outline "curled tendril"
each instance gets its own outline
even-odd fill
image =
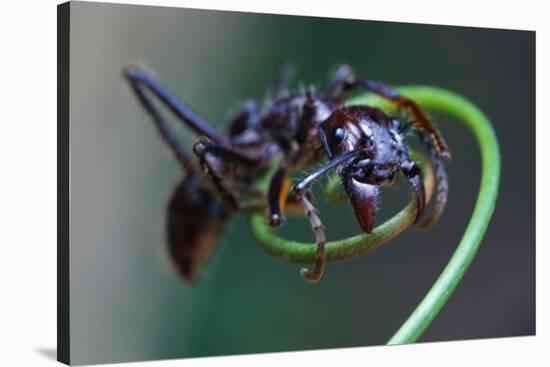
[[[325,244],[327,262],[344,259],[368,252],[388,242],[412,224],[416,217],[416,200],[412,200],[409,204],[392,218],[373,229],[371,234],[362,234],[336,241],[330,241]],[[253,236],[268,253],[288,261],[298,263],[311,263],[315,261],[317,245],[313,243],[302,243],[285,239],[276,235],[267,222],[264,213],[253,213],[250,219]],[[414,153],[410,156],[416,160],[424,173],[424,181],[427,203],[432,195],[434,184],[434,177],[432,167],[424,156]],[[337,191],[339,176],[331,176],[325,187],[325,196],[332,201],[339,201],[344,198]]]
[[[411,86],[398,88],[401,93],[416,101],[421,107],[429,111],[442,113],[464,123],[474,135],[480,148],[482,168],[480,188],[473,214],[462,238],[450,260],[432,287],[410,316],[387,344],[399,344],[415,342],[435,318],[457,286],[477,252],[493,213],[497,197],[500,179],[500,156],[497,138],[490,123],[486,117],[478,108],[465,98],[447,90],[428,86]],[[389,220],[373,229],[372,233],[368,235],[362,234],[325,244],[327,261],[333,261],[350,257],[370,251],[386,243],[413,223],[416,209],[414,199],[401,211]],[[288,261],[302,263],[311,263],[315,260],[316,245],[312,243],[302,243],[282,238],[274,233],[267,223],[265,215],[261,213],[255,213],[250,216],[250,226],[254,237],[267,252]],[[430,166],[422,156],[415,154],[414,158],[424,171],[427,199],[431,197],[433,189],[433,173]],[[366,104],[390,111],[392,107],[386,102],[376,96],[368,94],[351,100],[348,104]],[[332,177],[325,188],[327,198],[334,201],[342,198],[336,193],[339,177]],[[257,185],[265,186],[267,181],[264,177]]]

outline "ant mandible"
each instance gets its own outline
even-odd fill
[[[421,169],[409,156],[407,144],[404,139],[408,131],[413,130],[427,149],[436,175],[437,195],[433,211],[423,226],[427,228],[437,221],[447,201],[448,185],[443,159],[450,159],[450,153],[444,140],[415,102],[387,86],[371,80],[356,77],[348,65],[338,67],[323,90],[288,92],[292,71],[286,64],[280,70],[260,106],[254,99],[249,101],[229,120],[228,133],[224,135],[156,80],[140,68],[132,66],[126,67],[123,73],[144,108],[152,118],[160,134],[185,172],[185,177],[175,190],[168,206],[167,234],[170,256],[179,274],[188,282],[194,280],[199,267],[208,257],[217,241],[228,216],[234,212],[263,210],[267,208],[267,219],[272,227],[277,227],[283,223],[285,206],[301,207],[314,231],[317,248],[314,270],[305,269],[301,271],[306,281],[314,282],[319,280],[324,271],[326,238],[322,223],[312,202],[311,185],[333,170],[337,170],[361,227],[367,234],[372,231],[377,209],[380,185],[392,185],[399,170],[410,182],[416,199],[416,222],[423,214],[426,202]],[[365,105],[346,106],[345,102],[352,92],[360,88],[376,94],[387,100],[406,113],[410,121],[404,124],[379,109]],[[155,96],[178,117],[181,122],[201,138],[193,147],[194,157],[189,154],[150,97]],[[327,156],[328,162],[302,180],[290,190],[289,174],[293,171],[307,168],[323,160]],[[258,191],[253,182],[273,166],[277,165],[266,192]],[[260,199],[255,201],[244,201],[245,197]]]

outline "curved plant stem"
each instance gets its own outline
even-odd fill
[[[325,246],[326,252],[326,260],[329,262],[343,259],[368,252],[386,243],[413,224],[416,216],[416,200],[412,200],[409,204],[392,218],[373,229],[371,234],[362,234],[336,241],[327,242]],[[276,235],[268,224],[264,213],[253,213],[250,219],[252,233],[261,246],[269,253],[291,262],[302,263],[310,263],[315,261],[317,245],[313,243],[302,243],[282,238]],[[413,152],[412,158],[416,160],[424,173],[424,181],[427,200],[431,198],[434,185],[434,177],[432,168],[426,158]],[[326,186],[326,193],[334,201],[338,196],[335,192],[339,180],[339,176],[333,176]],[[266,185],[266,180],[259,185]]]
[[[445,304],[459,283],[476,253],[487,228],[495,206],[500,178],[500,157],[497,139],[489,121],[481,111],[464,97],[443,89],[427,86],[410,86],[397,89],[402,93],[413,99],[427,110],[446,114],[464,123],[474,135],[480,148],[482,167],[480,188],[474,210],[464,234],[450,260],[432,287],[411,315],[387,344],[399,344],[415,342],[430,324]],[[411,224],[410,218],[415,209],[413,201],[408,206],[391,219],[375,228],[370,236],[363,234],[338,241],[326,243],[327,260],[331,261],[349,257],[369,251],[387,242]],[[271,254],[292,262],[314,262],[315,244],[304,244],[284,239],[274,234],[266,223],[265,217],[261,212],[251,215],[250,221],[252,233],[261,245]],[[367,104],[388,110],[392,109],[388,103],[377,97],[369,94],[352,100],[347,104]],[[329,198],[337,198],[333,193],[336,183],[332,180],[328,183]],[[433,176],[426,174],[426,185],[432,185]],[[426,172],[430,172],[422,159],[416,158]]]

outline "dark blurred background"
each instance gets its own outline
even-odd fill
[[[77,364],[384,344],[411,313],[439,275],[457,245],[472,213],[480,181],[480,154],[472,135],[459,123],[433,115],[454,156],[448,167],[451,189],[447,208],[440,222],[424,235],[411,228],[398,238],[370,254],[329,265],[320,284],[305,284],[298,273],[300,266],[267,255],[250,236],[245,216],[236,216],[229,223],[217,249],[194,288],[187,287],[168,269],[163,231],[167,198],[182,174],[122,77],[121,68],[128,63],[143,65],[204,116],[224,130],[224,120],[249,97],[261,99],[280,62],[290,62],[296,67],[296,86],[321,85],[339,63],[349,63],[359,75],[393,84],[428,84],[449,88],[473,100],[491,119],[502,147],[502,181],[495,214],[475,260],[446,306],[419,341],[423,342],[535,334],[535,32],[530,32],[286,16],[73,2],[71,11],[71,342],[73,362]],[[348,204],[325,204],[318,194],[320,210],[330,240],[360,232]],[[407,184],[384,191],[379,223],[403,206],[409,197]],[[314,240],[305,219],[291,219],[280,233],[299,240]],[[190,145],[195,137],[181,128],[181,137]]]

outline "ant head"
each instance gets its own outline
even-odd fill
[[[328,119],[321,124],[319,130],[319,137],[329,158],[334,158],[353,151],[362,151],[361,156],[368,157],[373,155],[375,147],[374,140],[374,132],[372,128],[371,119],[360,106],[352,106],[339,109],[333,112]]]

